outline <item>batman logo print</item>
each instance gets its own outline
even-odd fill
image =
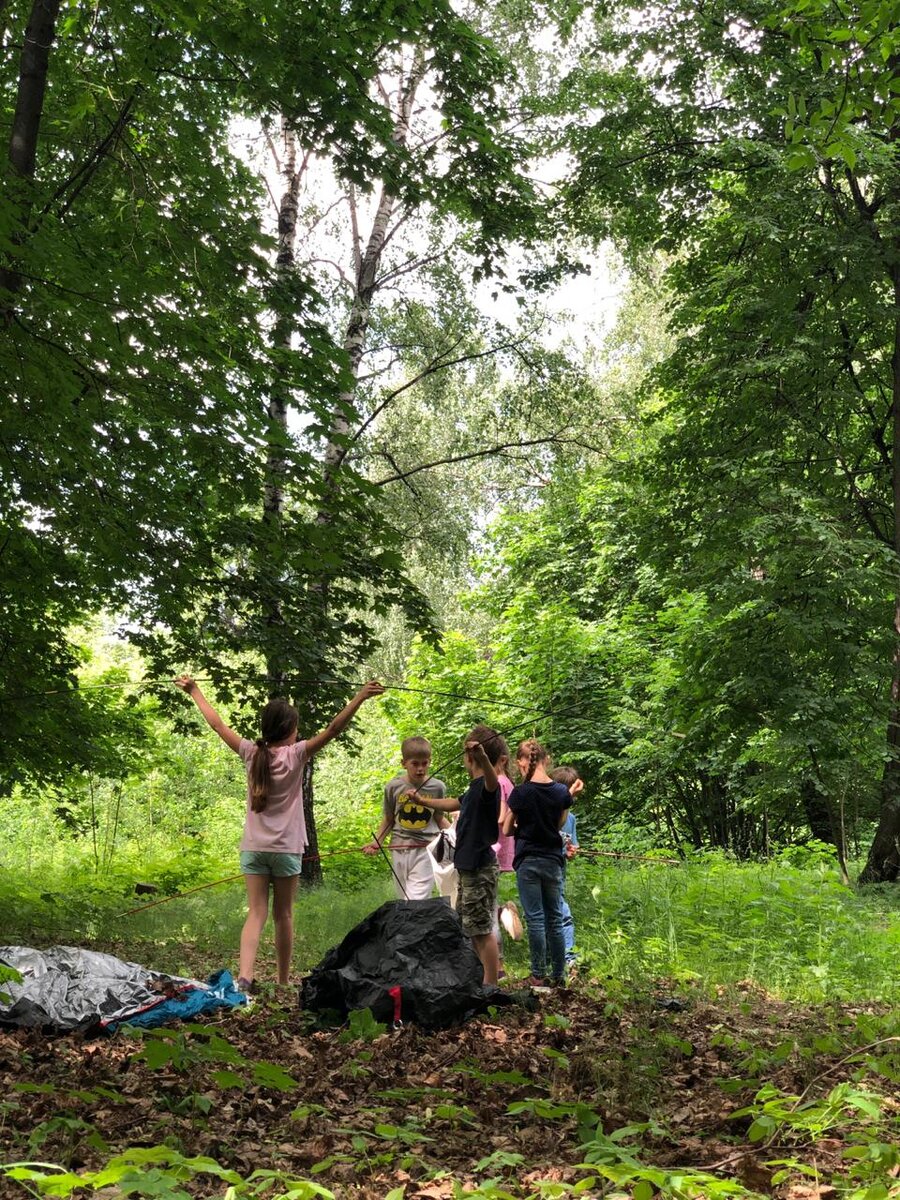
[[[431,810],[412,800],[403,799],[400,803],[397,813],[397,823],[401,828],[413,831],[423,831],[428,825],[432,816]]]

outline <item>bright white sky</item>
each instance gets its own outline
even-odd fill
[[[591,266],[590,274],[571,277],[539,299],[548,319],[540,339],[551,349],[568,343],[576,353],[590,352],[600,347],[618,312],[627,278],[610,249],[593,250],[585,247],[580,257]],[[301,200],[301,230],[304,225],[304,208],[309,225],[309,211],[332,212],[316,226],[313,235],[298,243],[298,257],[318,260],[316,266],[325,287],[338,281],[338,267],[349,280],[352,273],[348,206],[340,202],[341,190],[327,163],[318,161],[308,170]],[[269,147],[257,124],[244,121],[235,124],[232,141],[233,149],[261,175],[272,199],[265,214],[274,234],[278,199],[284,188]],[[488,319],[514,329],[522,317],[515,296],[501,292],[488,280],[475,287],[475,303]],[[426,251],[423,229],[412,224],[403,230],[401,261]],[[538,164],[535,173],[544,180],[562,179],[566,166],[561,157]],[[513,248],[508,255],[506,272],[513,278],[526,264],[525,256]],[[371,220],[365,197],[359,197],[360,223],[364,243]],[[411,291],[416,292],[414,274],[406,277]]]

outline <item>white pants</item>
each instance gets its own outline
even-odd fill
[[[396,876],[395,883],[396,895],[401,899],[418,900],[430,898],[434,887],[434,877],[432,860],[425,846],[419,849],[390,852],[394,872]]]

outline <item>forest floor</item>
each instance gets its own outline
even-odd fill
[[[567,991],[538,994],[536,1011],[511,1005],[434,1036],[410,1026],[389,1034],[357,1013],[346,1030],[316,1031],[297,1006],[296,991],[265,988],[253,1005],[204,1024],[93,1040],[0,1031],[0,1199],[53,1195],[104,1200],[242,1200],[246,1198],[420,1200],[473,1196],[529,1200],[578,1195],[616,1200],[681,1200],[772,1195],[783,1200],[900,1200],[900,895],[895,888],[848,890],[830,865],[743,864],[710,859],[671,869],[581,862],[566,885],[586,966]],[[6,936],[34,945],[62,942],[99,949],[158,970],[201,977],[231,961],[243,918],[240,883],[163,900],[132,916],[121,890],[31,879],[8,872],[0,882]],[[354,891],[335,884],[304,895],[298,909],[295,961],[309,967],[392,892],[389,878]],[[527,945],[506,946],[510,976],[527,974]],[[258,966],[260,978],[272,977],[271,937],[266,933]]]
[[[123,1033],[100,1040],[0,1031],[0,1142],[3,1162],[38,1160],[68,1169],[51,1184],[0,1178],[0,1195],[208,1197],[274,1195],[440,1200],[467,1194],[489,1197],[668,1197],[773,1196],[794,1199],[846,1196],[876,1200],[900,1194],[900,1016],[871,1006],[785,1004],[749,982],[721,991],[659,982],[627,996],[610,981],[582,977],[568,991],[539,994],[537,1012],[513,1005],[434,1036],[410,1026],[388,1033],[364,1021],[346,1031],[313,1031],[291,992],[268,990],[249,1009],[230,1011],[215,1022],[136,1037]]]

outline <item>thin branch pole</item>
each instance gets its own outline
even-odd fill
[[[420,464],[408,470],[375,481],[375,486],[383,486],[389,483],[406,480],[410,477],[423,471],[432,469],[438,466],[479,459],[510,450],[524,449],[549,444],[560,444],[566,441],[560,434],[553,434],[546,437],[518,442],[502,443],[480,450],[458,455],[452,455],[424,464]]]

